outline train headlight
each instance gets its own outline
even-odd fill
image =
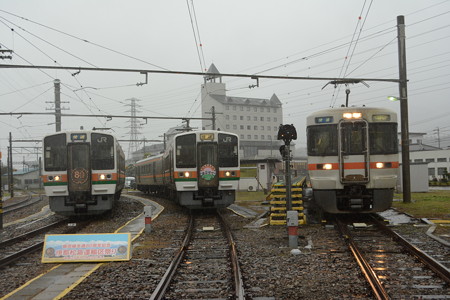
[[[55,180],[53,181],[60,181],[61,179],[61,177],[57,175],[56,176],[55,175],[53,179]]]
[[[190,172],[186,171],[185,173],[184,171],[184,176],[187,178],[191,177],[190,176]]]
[[[347,112],[349,113],[344,113],[343,116],[345,119],[360,119],[362,117],[362,113],[358,112],[352,112],[354,113]]]
[[[324,164],[323,167],[324,170],[331,170],[332,168],[332,164],[326,163],[328,164]]]
[[[99,177],[100,180],[111,180],[112,176],[111,174],[100,174]]]
[[[377,162],[376,164],[376,168],[380,169],[383,168],[384,168],[384,163],[380,162]]]
[[[225,174],[226,177],[230,177],[231,176],[231,172],[230,171],[226,171]]]
[[[318,164],[317,167],[318,170],[332,170],[333,168],[331,163],[326,163],[324,164]]]

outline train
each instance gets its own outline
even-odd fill
[[[112,210],[115,203],[119,198],[125,182],[125,155],[117,139],[113,135],[99,132],[81,130],[60,132],[48,135],[43,138],[43,164],[42,179],[46,195],[48,196],[50,210],[60,215],[68,216],[99,215]]]
[[[307,148],[309,180],[313,191],[313,201],[323,212],[333,214],[382,212],[391,206],[397,182],[399,163],[398,155],[399,151],[397,114],[389,109],[361,106],[363,107],[343,107],[326,109],[315,112],[307,116]]]
[[[179,133],[170,137],[163,152],[136,162],[135,167],[136,187],[139,191],[162,196],[174,201],[179,205],[194,210],[198,209],[221,208],[227,207],[235,202],[236,193],[240,176],[239,139],[237,134],[213,130],[200,130]]]

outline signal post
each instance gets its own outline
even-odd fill
[[[289,246],[291,248],[298,248],[298,211],[292,210],[291,183],[291,172],[290,163],[291,159],[290,142],[297,139],[297,135],[295,127],[291,124],[286,124],[284,125],[280,125],[277,138],[279,140],[283,140],[285,144],[280,147],[280,151],[282,158],[285,162],[285,176],[286,198],[286,223],[288,228]]]

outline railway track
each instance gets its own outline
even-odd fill
[[[3,206],[3,214],[5,214],[5,215],[30,206],[42,200],[41,197],[39,197],[30,193],[25,198],[21,200],[11,204]]]
[[[343,217],[336,217],[336,222],[341,233],[372,289],[374,296],[378,299],[450,299],[450,271],[439,262],[413,245],[372,216],[369,218],[356,220]]]
[[[53,232],[55,233],[68,234],[76,232],[88,224],[86,221],[77,223],[77,226],[72,226],[68,227],[64,226],[68,221],[67,219],[63,219],[50,224],[45,225],[39,228],[20,235],[0,242],[0,268],[11,264],[30,253],[42,250],[45,235],[51,230],[58,228],[57,232]]]
[[[244,299],[244,291],[235,245],[230,231],[220,214],[217,212],[213,214],[201,214],[191,215],[187,232],[180,248],[163,277],[154,291],[150,299]]]

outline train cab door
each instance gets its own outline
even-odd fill
[[[197,151],[198,173],[198,182],[199,188],[217,187],[219,183],[219,174],[217,154],[217,144],[211,143],[199,143]]]
[[[368,123],[364,120],[354,120],[350,121],[341,121],[339,124],[339,153],[340,175],[342,183],[365,183],[369,181],[369,170],[370,172],[369,163],[368,134]]]
[[[78,192],[90,192],[91,188],[91,182],[90,149],[89,144],[85,143],[74,143],[68,145],[68,186],[69,192],[75,193]]]

